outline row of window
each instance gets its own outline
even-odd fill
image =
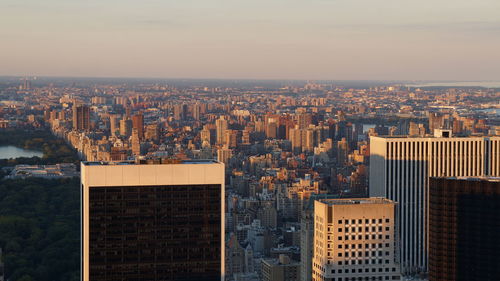
[[[362,249],[363,248],[363,244],[347,244],[343,245],[344,244],[338,244],[338,249],[342,249],[343,247],[346,249],[356,249],[356,245],[358,249]],[[370,245],[372,249],[378,248],[382,248],[384,244],[380,243],[376,244],[377,243],[371,243],[373,244],[364,244],[364,246],[366,249],[370,248]],[[385,247],[390,247],[390,245],[389,243],[385,243]],[[328,246],[329,248],[331,244],[328,244]]]
[[[387,267],[388,268],[370,268],[372,269],[368,268],[362,269],[363,268],[355,269],[350,269],[352,270],[346,269],[337,269],[339,270],[332,269],[331,272],[332,274],[339,273],[339,274],[344,273],[363,273],[363,272],[367,273],[371,271],[372,273],[379,272],[388,272],[393,271],[391,272],[396,272],[396,268],[394,266],[392,269]]]
[[[344,254],[344,257],[363,257],[363,252],[361,251],[357,251],[359,252],[352,252],[338,253],[338,257],[342,257]],[[378,255],[376,251],[371,251],[373,252],[366,251],[365,253],[365,257],[369,257],[370,256],[374,257],[376,256],[382,256],[383,254],[383,252],[382,251],[378,251]],[[385,253],[385,256],[389,256],[390,254],[387,250]],[[330,252],[328,252],[328,256],[330,256]],[[370,254],[371,253],[371,256]]]
[[[376,277],[372,276],[372,277],[350,277],[341,278],[343,277],[336,278],[332,278],[328,280],[335,281],[354,281],[359,280],[357,281],[366,280],[400,280],[400,276],[386,276],[384,277],[380,276]],[[327,280],[326,278],[325,280]]]
[[[362,224],[363,223],[363,219],[350,219],[352,220],[347,219],[345,220],[338,220],[338,224],[343,224],[341,223],[350,224],[356,224],[356,220],[358,224]],[[383,221],[383,219],[371,219],[371,223],[375,224],[378,220],[378,223],[382,223]],[[370,223],[370,219],[364,219],[366,225]],[[387,218],[385,220],[386,223],[389,223],[391,219]]]
[[[339,261],[336,263],[340,266],[345,265],[362,265],[364,260],[364,264],[366,265],[373,264],[383,264],[383,260],[381,259],[366,259],[362,260],[351,260]],[[328,260],[327,264],[333,264],[335,263],[329,260]],[[385,264],[390,264],[390,260],[385,260]]]
[[[376,235],[377,234],[373,234],[371,235],[365,235],[364,237],[365,240],[369,240],[371,236],[371,239],[383,239],[384,236],[382,234]],[[348,236],[347,234],[344,238],[346,239],[344,240],[349,240],[350,237],[352,241],[353,240],[356,240],[356,238],[359,240],[363,240],[363,235],[357,235],[359,236],[354,235]],[[385,235],[385,239],[387,240],[390,239],[390,235]],[[338,236],[338,240],[343,240],[342,236]],[[331,238],[332,237],[328,236],[328,239],[331,240]]]
[[[371,227],[371,229],[370,231],[370,227],[367,226],[364,228],[365,232],[375,232],[379,231],[379,232],[383,231],[383,227],[382,226],[378,226],[378,228],[374,226]],[[356,232],[356,227],[350,227],[352,228],[346,227],[344,229],[346,233],[350,232]],[[357,227],[357,232],[361,232],[363,231],[363,227]],[[391,228],[387,226],[386,228],[385,226],[385,231],[389,231],[390,229]],[[342,228],[338,228],[338,232],[342,232],[343,230]]]

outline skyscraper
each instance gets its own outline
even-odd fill
[[[179,161],[154,159],[135,162],[82,162],[81,171],[82,191],[82,280],[191,280],[214,281],[224,280],[224,164],[213,161]]]
[[[312,281],[318,281],[329,280],[333,281],[354,280],[400,280],[399,266],[395,261],[395,246],[397,242],[395,227],[395,214],[396,210],[394,201],[383,198],[359,198],[357,199],[322,199],[315,201],[314,212],[314,249],[312,269]]]
[[[229,121],[225,120],[224,116],[222,116],[217,120],[216,121],[216,130],[217,134],[216,138],[217,144],[224,144],[225,138],[224,140],[225,132],[228,128],[228,122]]]
[[[400,263],[404,273],[427,271],[427,251],[428,245],[427,236],[428,188],[429,177],[443,176],[447,177],[464,176],[500,176],[500,137],[452,137],[450,130],[436,130],[434,137],[370,137],[370,149],[369,192],[370,196],[385,197],[398,203],[400,232]]]
[[[137,129],[138,135],[140,140],[143,140],[144,138],[144,117],[142,113],[138,113],[138,114],[132,116],[132,127],[133,129]]]
[[[73,106],[73,129],[77,131],[89,131],[90,129],[90,110],[89,106],[85,105],[77,105],[76,102]]]
[[[431,178],[429,190],[429,281],[476,280],[488,281],[498,280],[500,275],[500,245],[498,238],[500,231],[500,178],[478,178],[463,177],[459,178]]]

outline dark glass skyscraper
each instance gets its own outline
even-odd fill
[[[448,280],[499,280],[500,276],[500,193],[500,178],[430,178],[429,233],[429,281]]]
[[[213,281],[224,280],[224,165],[217,162],[191,162],[163,163],[159,160],[140,163],[118,163],[86,162],[82,163],[82,197],[83,251],[82,268],[83,280],[190,280]]]

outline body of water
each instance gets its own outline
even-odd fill
[[[462,81],[458,82],[432,82],[424,83],[408,84],[405,86],[414,87],[474,87],[495,88],[500,88],[500,82],[496,81],[471,81],[469,82],[465,81]]]
[[[0,146],[0,159],[6,159],[22,157],[32,157],[36,156],[40,157],[44,156],[42,152],[32,150],[28,150],[8,145],[10,146]]]

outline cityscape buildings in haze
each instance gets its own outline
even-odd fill
[[[224,253],[225,214],[224,165],[214,161],[170,161],[158,159],[151,159],[133,162],[82,162],[81,168],[82,198],[82,280],[179,280],[224,281],[225,262]]]
[[[11,151],[4,144],[44,150],[43,158],[19,158],[15,160],[0,160],[0,174],[8,181],[30,182],[31,191],[48,192],[31,186],[49,178],[66,192],[83,191],[83,221],[88,220],[83,248],[88,257],[83,266],[85,276],[110,279],[141,278],[149,280],[215,271],[227,281],[292,280],[389,280],[427,280],[432,277],[431,263],[452,259],[447,256],[433,260],[431,246],[444,239],[429,232],[430,216],[430,177],[465,177],[488,176],[491,180],[499,173],[500,123],[498,107],[500,88],[464,87],[421,87],[402,82],[350,81],[259,81],[57,78],[0,78],[0,142],[0,151]],[[0,247],[3,251],[5,280],[16,280],[27,274],[34,280],[67,280],[62,274],[79,276],[78,261],[67,255],[68,265],[53,273],[25,267],[21,260],[36,264],[35,255],[28,257],[11,244],[13,231],[0,233]],[[329,207],[335,216],[347,209],[345,217],[331,223],[330,231],[320,222],[329,218],[320,209]],[[83,189],[75,180],[67,179],[75,174],[81,159]],[[12,201],[6,196],[0,203],[0,210],[7,210],[3,204]],[[483,205],[473,212],[490,215]],[[202,183],[213,175],[219,175],[216,182]],[[205,223],[218,225],[204,232]],[[37,202],[51,196],[32,196]],[[57,246],[60,236],[49,235]],[[173,226],[188,221],[188,227]],[[51,204],[34,204],[38,209]],[[473,277],[458,271],[457,276]],[[451,268],[438,274],[450,274]]]

